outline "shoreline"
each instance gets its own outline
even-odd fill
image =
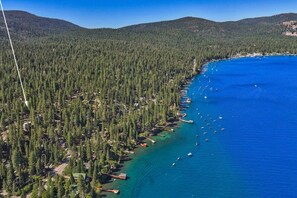
[[[260,57],[281,56],[297,56],[297,54],[293,54],[288,52],[286,53],[275,53],[277,52],[271,53],[266,53],[262,52],[264,53],[253,53],[241,54],[239,53],[235,55],[231,55],[230,57],[217,59],[212,59],[204,63],[200,68],[201,68],[208,65],[209,63],[222,61],[227,60],[229,60],[241,58],[251,58]],[[200,73],[196,74],[199,75],[199,74]]]
[[[297,56],[297,54],[293,54],[288,52],[286,53],[266,53],[262,52],[264,53],[251,53],[231,55],[230,57],[225,58],[213,59],[206,61],[199,66],[198,69],[197,73],[190,78],[186,79],[180,90],[181,98],[185,98],[186,94],[184,94],[194,79],[196,77],[203,73],[202,69],[203,67],[207,67],[210,63],[228,60],[243,58],[249,58],[277,56]],[[148,140],[152,137],[158,137],[160,133],[165,132],[169,134],[174,132],[174,129],[178,128],[178,125],[182,123],[181,119],[183,118],[183,113],[181,112],[185,109],[189,108],[188,106],[184,107],[183,108],[183,103],[181,99],[181,101],[178,113],[175,119],[170,122],[166,122],[165,126],[155,126],[150,132],[154,131],[156,128],[160,128],[156,134],[155,132],[153,136],[152,133],[148,136],[141,136],[139,142],[142,143],[148,143],[148,141],[151,145],[155,144]],[[134,154],[136,150],[137,149],[142,147],[139,143],[137,146],[130,151],[131,152],[124,157],[129,159],[127,160],[123,160],[125,161],[121,162],[121,166],[114,172],[111,174],[120,173],[122,169],[123,170],[124,167],[127,162],[133,160],[133,155],[132,157],[130,156]],[[107,186],[111,186],[113,182],[112,178],[106,183],[102,184],[102,187]],[[99,193],[107,197],[111,194],[101,193]],[[170,130],[166,130],[169,129],[166,127],[168,127],[172,128]],[[129,175],[129,173],[126,174]]]

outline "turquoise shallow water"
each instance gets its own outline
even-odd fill
[[[194,79],[186,95],[193,100],[187,112],[187,119],[193,119],[195,124],[180,124],[180,128],[175,130],[168,138],[155,138],[158,142],[146,149],[142,148],[137,150],[133,160],[125,164],[124,171],[131,177],[126,181],[113,182],[112,186],[121,190],[119,197],[139,197],[143,198],[156,197],[230,197],[297,197],[296,191],[297,187],[297,57],[278,56],[270,57],[242,58],[210,63],[205,68],[205,72]],[[188,152],[194,153],[191,158],[187,157]],[[181,156],[181,160],[175,160]],[[172,167],[173,162],[177,164]],[[209,141],[205,141],[206,137]]]

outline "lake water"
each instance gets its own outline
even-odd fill
[[[111,185],[122,190],[117,197],[134,198],[169,197],[198,197],[203,198],[215,197],[238,198],[251,197],[255,198],[260,197],[297,197],[297,57],[289,56],[272,56],[268,57],[242,58],[221,61],[211,63],[204,67],[204,73],[195,77],[186,95],[192,99],[192,103],[186,111],[187,115],[186,119],[191,119],[195,121],[194,125],[186,124],[180,124],[180,128],[171,133],[163,133],[163,137],[155,137],[157,143],[147,148],[141,148],[137,149],[132,161],[128,162],[122,171],[127,173],[130,177],[127,181],[116,181]],[[193,153],[193,157],[186,157],[189,152]],[[181,160],[176,159],[181,156]]]

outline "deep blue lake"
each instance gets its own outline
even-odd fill
[[[127,173],[130,178],[126,181],[113,182],[112,186],[121,190],[119,197],[131,198],[172,197],[197,197],[201,198],[220,197],[224,198],[265,197],[269,198],[278,197],[297,197],[297,57],[291,56],[271,56],[267,57],[243,58],[233,59],[210,63],[204,67],[204,72],[195,78],[187,91],[187,96],[192,99],[191,107],[186,110],[187,115],[186,119],[191,119],[195,121],[194,125],[188,124],[179,124],[180,128],[176,129],[173,133],[165,132],[159,137],[154,137],[158,142],[148,148],[141,148],[137,149],[132,161],[128,162],[122,171]],[[190,151],[194,155],[191,157],[186,156]],[[182,160],[177,160],[178,156]]]

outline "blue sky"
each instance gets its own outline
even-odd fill
[[[282,13],[291,12],[297,12],[297,0],[210,0],[104,0],[18,0],[2,0],[5,9],[12,10],[24,10],[40,16],[63,19],[74,23],[84,27],[94,28],[109,27],[115,28],[133,24],[175,19],[187,16],[191,16],[204,18],[217,21],[236,20],[249,17],[266,16]]]

